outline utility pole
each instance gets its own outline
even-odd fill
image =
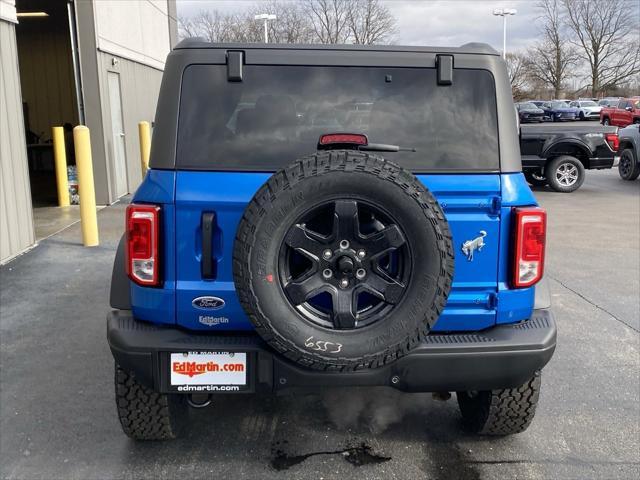
[[[502,53],[503,59],[506,58],[506,43],[507,21],[507,16],[512,15],[517,15],[517,9],[502,8],[500,9],[494,9],[493,14],[495,16],[503,16],[503,51]]]
[[[254,16],[255,21],[256,20],[264,20],[264,43],[268,43],[268,21],[271,20],[276,20],[277,16],[273,14],[268,14],[264,13],[266,14],[259,14]]]

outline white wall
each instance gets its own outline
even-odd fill
[[[15,4],[15,0],[0,0],[0,20],[3,20],[14,23],[17,23],[16,11]]]
[[[168,8],[166,0],[99,0],[94,2],[95,22],[98,49],[105,52],[159,69],[163,69],[166,57],[170,50],[170,42]]]
[[[31,197],[27,164],[26,145],[18,68],[17,51],[14,24],[0,18],[0,221],[0,264],[4,263],[27,249],[35,243],[35,237],[33,223]]]

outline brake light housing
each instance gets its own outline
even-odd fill
[[[614,152],[618,151],[619,147],[619,135],[616,133],[608,133],[604,136],[607,142],[610,147]]]
[[[345,133],[332,133],[321,135],[318,142],[318,148],[319,150],[338,147],[345,148],[350,148],[354,149],[360,146],[364,146],[368,145],[368,138],[365,134]]]
[[[511,283],[513,288],[523,288],[532,286],[542,279],[544,272],[544,261],[545,257],[547,216],[545,209],[535,207],[533,208],[513,208],[512,215],[514,224],[513,245],[514,258]]]
[[[132,204],[127,207],[126,214],[126,264],[128,277],[136,283],[143,286],[156,286],[160,285],[159,264],[159,239],[160,207],[155,205]]]

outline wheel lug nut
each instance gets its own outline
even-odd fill
[[[349,248],[349,241],[345,239],[346,240],[341,240],[339,244],[340,248],[344,250]]]
[[[332,254],[332,251],[330,249],[326,249],[325,251],[324,249],[323,256],[326,260],[327,259],[331,258]]]
[[[329,269],[324,269],[322,273],[322,274],[325,279],[327,279],[331,278],[333,274],[331,270]]]
[[[359,258],[363,258],[367,255],[366,254],[365,250],[361,249],[359,250],[358,250],[357,254]]]
[[[343,288],[343,289],[348,287],[349,283],[348,279],[344,278],[340,280],[340,287]]]
[[[359,268],[356,272],[356,277],[361,280],[362,279],[366,276],[366,272],[365,269],[361,268]]]

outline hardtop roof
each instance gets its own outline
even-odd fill
[[[311,51],[315,50],[373,52],[412,52],[433,53],[490,55],[499,56],[498,52],[486,43],[468,43],[458,47],[407,46],[393,45],[371,45],[333,44],[329,45],[323,44],[275,44],[253,43],[211,43],[202,38],[189,38],[181,41],[173,48],[177,50],[200,49],[218,49],[233,50],[256,49],[287,50],[306,50]]]

